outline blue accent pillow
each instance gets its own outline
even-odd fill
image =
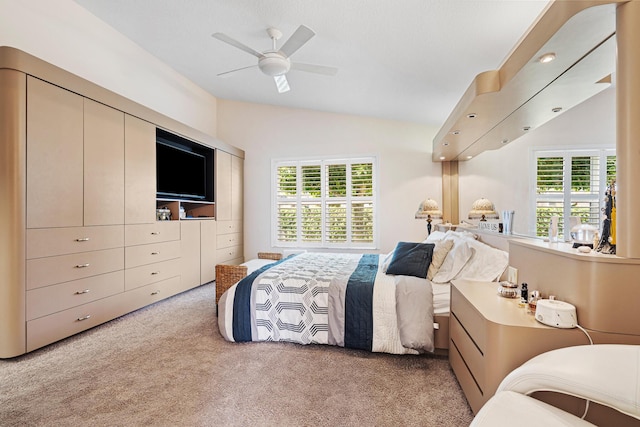
[[[413,276],[421,278],[426,278],[431,261],[435,244],[430,243],[399,242],[394,251],[393,257],[386,272],[387,274]]]

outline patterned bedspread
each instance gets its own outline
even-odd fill
[[[415,300],[415,293],[407,296],[402,278],[384,274],[380,267],[380,256],[372,254],[318,253],[303,253],[269,265],[254,272],[229,289],[220,299],[218,309],[218,322],[220,331],[226,340],[239,342],[256,341],[288,341],[303,344],[327,344],[378,352],[402,354],[432,351],[433,332],[432,311],[426,310],[429,314],[417,316],[425,319],[426,325],[415,324],[416,316],[412,313],[410,322],[403,322],[398,316],[398,310],[419,310],[409,300]],[[430,336],[431,342],[422,342],[416,347],[414,342],[403,342],[399,324],[408,324],[412,328],[424,328]],[[419,289],[421,299],[432,301],[430,282],[425,281],[412,289]]]

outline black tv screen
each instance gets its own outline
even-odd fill
[[[213,201],[213,155],[206,155],[212,150],[207,147],[195,147],[169,140],[159,135],[156,142],[156,185],[157,197],[162,198],[193,200]],[[196,152],[198,148],[202,153]]]

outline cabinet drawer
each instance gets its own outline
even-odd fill
[[[180,241],[174,241],[127,247],[125,249],[125,266],[127,269],[143,265],[150,264],[180,257]]]
[[[185,290],[182,285],[180,276],[176,276],[162,281],[147,285],[128,291],[123,294],[125,297],[124,308],[129,312],[172,296]]]
[[[225,221],[218,221],[217,226],[217,230],[218,234],[241,233],[242,231],[242,221],[227,220]]]
[[[156,221],[158,222],[147,224],[125,225],[125,246],[129,246],[153,243],[171,241],[180,239],[180,226],[179,221]]]
[[[127,291],[133,289],[149,284],[157,282],[176,276],[180,276],[180,262],[178,258],[170,260],[146,265],[145,265],[125,270],[125,288]]]
[[[464,362],[454,343],[451,341],[449,348],[449,361],[457,379],[474,413],[477,413],[478,411],[485,402],[482,390],[479,388]]]
[[[241,258],[243,253],[242,250],[242,246],[235,246],[221,249],[217,249],[216,253],[216,257],[217,263],[222,264],[226,262],[237,258]]]
[[[93,276],[124,269],[124,248],[117,248],[113,249],[50,257],[26,260],[26,289],[33,289],[45,286]]]
[[[242,245],[242,233],[231,233],[227,234],[218,234],[216,241],[217,248],[222,249],[220,248],[225,248],[229,247]]]
[[[60,228],[26,229],[26,258],[29,259],[60,255],[115,248],[124,246],[124,226],[117,226],[74,227]]]
[[[77,280],[31,290],[26,292],[26,299],[27,321],[44,316],[116,294],[124,291],[124,269],[114,272]]]
[[[473,339],[473,340],[483,354],[486,350],[486,340],[485,319],[477,310],[460,292],[455,286],[451,286],[451,311],[456,317],[461,325]]]
[[[27,322],[27,352],[28,352],[93,327],[122,315],[128,311],[124,309],[124,297],[125,293],[120,293],[115,295],[32,320]]]
[[[473,342],[473,337],[470,337],[461,325],[454,314],[450,318],[450,340],[455,344],[457,349],[464,361],[473,377],[481,390],[485,390],[485,369],[486,371],[484,356]]]

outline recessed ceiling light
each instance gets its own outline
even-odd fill
[[[445,141],[441,144],[444,146],[448,146],[449,144],[449,142]]]
[[[523,126],[523,131],[525,131],[525,132],[530,130],[532,128],[529,126],[525,126],[524,128]]]
[[[446,158],[445,156],[442,156],[438,159],[443,160],[447,159]]]
[[[553,109],[552,107],[552,112],[557,113],[561,111],[562,109],[562,107],[554,107]]]
[[[506,144],[510,141],[508,139],[504,139],[500,142],[502,142],[502,144]]]
[[[460,130],[455,130],[450,133],[453,135],[458,135],[460,134]]]
[[[556,54],[552,52],[551,52],[544,54],[538,58],[538,61],[541,63],[545,64],[551,62],[556,58]]]
[[[469,155],[467,156],[466,157],[467,160],[472,158],[474,156]]]
[[[467,113],[467,118],[476,118],[477,116],[477,114],[475,113],[469,113],[468,115]]]

